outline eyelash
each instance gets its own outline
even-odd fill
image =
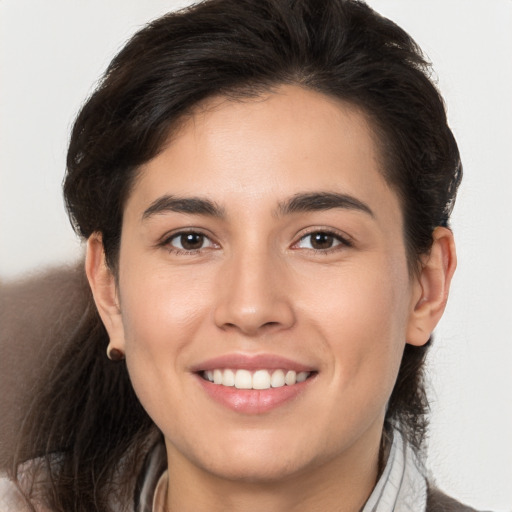
[[[159,244],[167,249],[169,253],[180,255],[197,255],[200,251],[214,247],[219,245],[212,241],[209,236],[197,230],[188,230],[175,233],[167,237]],[[301,249],[298,246],[301,242],[314,235],[321,235],[331,237],[336,244],[325,249],[316,249],[313,247],[305,247],[304,249],[319,254],[326,255],[344,248],[353,246],[353,244],[348,238],[328,229],[317,229],[301,236],[297,242],[293,244],[292,249]],[[186,235],[194,235],[203,237],[203,241],[209,241],[209,246],[189,250],[182,248],[175,247],[171,245],[173,240],[177,240]]]
[[[170,253],[178,255],[195,255],[206,248],[202,247],[197,249],[188,250],[183,248],[178,248],[171,245],[172,241],[179,239],[184,236],[189,235],[196,235],[202,237],[204,241],[208,240],[210,244],[208,248],[219,245],[212,241],[210,237],[200,231],[191,229],[175,233],[165,238],[160,245],[166,248],[168,251]]]
[[[293,245],[293,248],[295,248],[303,241],[315,235],[323,235],[328,237],[332,237],[333,241],[337,243],[331,247],[324,249],[315,249],[314,247],[308,248],[302,248],[311,251],[317,254],[327,255],[342,249],[347,248],[353,247],[353,243],[345,236],[340,235],[338,232],[333,231],[329,229],[319,229],[317,228],[301,236],[298,242]]]

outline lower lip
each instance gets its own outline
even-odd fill
[[[224,406],[237,412],[245,414],[261,414],[277,408],[293,400],[305,391],[314,379],[314,377],[310,377],[305,381],[289,386],[286,385],[281,387],[261,390],[246,390],[215,384],[197,375],[198,381],[210,398]]]

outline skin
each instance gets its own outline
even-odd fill
[[[113,347],[124,351],[132,382],[142,404],[164,434],[169,463],[168,510],[287,510],[358,511],[364,504],[376,482],[378,455],[386,404],[394,385],[405,343],[424,345],[442,314],[456,261],[451,231],[437,227],[431,252],[423,258],[418,275],[409,273],[403,235],[403,220],[398,197],[382,177],[376,145],[364,116],[354,108],[326,96],[294,86],[284,86],[266,96],[238,102],[216,97],[197,109],[159,155],[143,167],[124,209],[118,281],[106,267],[99,233],[89,238],[86,268],[95,298]],[[243,414],[214,402],[202,389],[190,368],[210,358],[230,354],[276,354],[313,367],[318,372],[299,397],[262,414]],[[281,207],[299,194],[344,193],[369,209],[343,207],[287,212]],[[147,210],[164,196],[209,199],[223,215]],[[192,251],[182,251],[178,234],[185,229],[205,236]],[[332,247],[314,245],[311,233],[333,233]]]

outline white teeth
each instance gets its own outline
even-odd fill
[[[273,372],[271,379],[271,386],[275,388],[277,387],[281,387],[285,385],[285,375],[283,370],[277,370]]]
[[[222,384],[223,378],[223,372],[219,369],[215,369],[213,372],[213,382],[216,384]]]
[[[285,385],[291,386],[297,383],[303,382],[309,377],[311,372],[297,372],[290,370],[286,372],[280,369],[272,371],[266,370],[258,370],[253,373],[251,371],[242,369],[237,370],[227,369],[215,369],[203,372],[203,377],[214,384],[232,387],[233,386],[239,389],[249,389],[262,390],[281,387]]]
[[[296,382],[296,372],[291,370],[286,373],[285,380],[286,385],[291,386],[289,385],[294,385]]]
[[[258,370],[253,374],[252,379],[252,389],[269,389],[271,386],[271,377],[268,371],[264,370]]]
[[[235,374],[233,370],[227,369],[223,371],[223,376],[222,385],[227,386],[231,386],[229,387],[235,386]]]
[[[238,389],[252,389],[252,376],[250,371],[246,370],[237,370],[235,374],[235,387]]]
[[[309,372],[299,372],[296,376],[296,381],[297,383],[304,382],[307,378],[309,376]]]

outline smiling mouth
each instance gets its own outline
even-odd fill
[[[217,385],[235,388],[245,390],[264,390],[272,388],[281,388],[285,386],[292,386],[304,382],[316,372],[304,371],[298,372],[291,370],[286,371],[281,369],[273,370],[259,369],[261,370],[252,371],[245,369],[214,369],[200,372],[200,376],[205,380]]]

